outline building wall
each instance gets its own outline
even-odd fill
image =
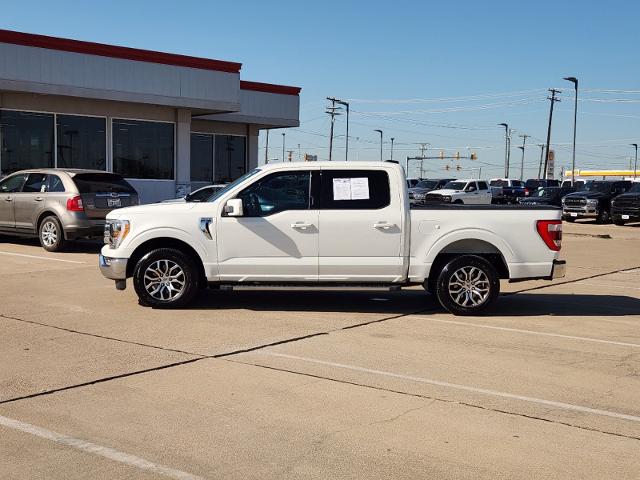
[[[198,182],[191,186],[190,173],[190,132],[246,136],[246,169],[256,168],[258,161],[258,127],[246,124],[193,119],[191,109],[122,102],[76,98],[71,97],[26,93],[0,92],[0,108],[51,113],[101,116],[107,118],[107,166],[110,171],[113,163],[111,128],[111,119],[116,118],[170,122],[175,124],[175,167],[174,180],[138,179],[129,179],[130,183],[138,190],[142,203],[149,203],[182,195],[205,184]]]

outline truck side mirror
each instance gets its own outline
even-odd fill
[[[232,217],[239,217],[243,216],[243,204],[242,199],[231,199],[227,201],[224,207],[224,212],[227,216]]]

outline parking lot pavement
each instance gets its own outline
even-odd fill
[[[139,307],[131,288],[119,293],[99,274],[96,263],[97,244],[84,243],[63,254],[47,254],[31,241],[0,242],[0,270],[5,280],[0,318],[3,334],[0,353],[0,471],[13,478],[307,478],[640,478],[640,382],[640,228],[566,224],[563,255],[569,262],[568,277],[550,282],[503,284],[504,293],[489,316],[462,319],[445,313],[418,287],[401,292],[373,291],[236,290],[206,292],[191,310],[156,311]],[[605,227],[611,238],[601,237]]]

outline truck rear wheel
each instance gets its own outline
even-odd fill
[[[192,301],[199,289],[198,270],[193,259],[180,250],[171,248],[158,248],[148,253],[139,260],[135,267],[133,277],[133,284],[141,305],[157,308],[177,308],[185,306]]]
[[[453,259],[444,266],[437,279],[435,293],[440,303],[446,310],[455,315],[478,315],[493,303],[497,298],[500,288],[499,276],[494,267],[484,258],[474,255],[463,255]]]

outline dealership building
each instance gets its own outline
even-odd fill
[[[299,126],[299,88],[240,80],[241,64],[237,63],[9,31],[0,29],[0,172],[2,176],[21,169],[47,167],[96,169],[123,174],[137,190],[145,203],[179,196],[207,184],[231,181],[258,165],[258,135],[260,130]]]

